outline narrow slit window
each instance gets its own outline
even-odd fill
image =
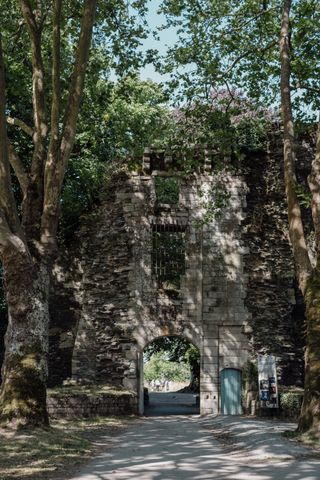
[[[157,224],[153,226],[153,239],[152,262],[153,272],[156,276],[159,287],[175,290],[180,289],[180,278],[185,272],[185,233],[184,229],[176,225],[159,225]]]

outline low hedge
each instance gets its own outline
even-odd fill
[[[279,393],[280,411],[284,417],[294,418],[298,418],[299,416],[303,399],[303,391],[285,391]]]

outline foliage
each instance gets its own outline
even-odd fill
[[[218,89],[211,91],[207,99],[198,99],[194,98],[188,103],[174,109],[172,113],[176,124],[170,141],[174,151],[183,152],[181,159],[182,165],[187,172],[194,171],[203,160],[204,150],[208,148],[218,154],[215,159],[221,159],[214,166],[221,169],[225,164],[224,157],[234,157],[239,160],[243,150],[253,150],[265,149],[272,122],[275,118],[274,112],[257,106],[239,91],[235,90]],[[197,159],[197,148],[199,157]]]
[[[127,76],[117,82],[112,82],[104,78],[101,70],[93,72],[92,77],[89,70],[88,80],[79,121],[79,132],[76,136],[74,151],[69,163],[69,167],[65,179],[62,200],[62,218],[60,223],[61,231],[61,239],[73,232],[81,214],[89,212],[98,199],[101,188],[105,185],[110,171],[120,167],[124,162],[130,167],[133,161],[141,158],[144,148],[149,145],[162,146],[166,145],[173,124],[169,109],[165,104],[166,98],[161,86],[151,81],[142,81],[136,76]]]
[[[279,395],[280,401],[280,405],[281,409],[285,416],[298,418],[300,413],[302,402],[303,397],[303,393],[289,392],[281,392]]]
[[[204,209],[204,213],[201,219],[197,221],[196,225],[198,228],[214,220],[222,217],[224,209],[228,206],[231,195],[230,192],[226,191],[223,184],[217,179],[217,180],[211,187],[209,192],[206,192],[199,188],[197,193],[201,201],[201,205]]]
[[[155,179],[155,187],[156,199],[158,203],[169,204],[174,204],[178,203],[179,199],[179,195],[180,189],[179,183],[177,179],[173,177],[164,177],[157,176]]]
[[[181,337],[173,336],[164,336],[158,338],[153,341],[145,348],[144,353],[144,357],[146,360],[150,360],[151,356],[155,353],[166,351],[169,361],[173,361],[180,362],[184,361],[186,353],[192,344],[185,339]]]
[[[180,362],[180,363],[169,360],[167,352],[163,351],[159,351],[151,355],[150,359],[144,364],[144,376],[145,380],[149,382],[156,379],[180,382],[188,381],[190,377],[190,369],[186,363]]]
[[[169,362],[176,362],[181,365],[185,364],[189,366],[190,372],[190,387],[196,390],[199,386],[200,378],[200,353],[198,348],[182,337],[170,336],[159,337],[147,346],[144,351],[144,357],[145,361],[150,361],[153,355],[158,353],[165,354],[166,358]]]
[[[257,391],[258,389],[258,371],[257,364],[249,360],[248,360],[244,366],[242,370],[242,380],[244,387],[246,390],[250,390]]]
[[[178,91],[178,98],[190,101],[196,99],[208,99],[213,92],[222,88],[231,93],[236,89],[244,92],[248,98],[255,99],[256,106],[273,106],[280,103],[279,81],[280,69],[278,48],[281,20],[282,0],[269,0],[264,2],[255,0],[236,1],[220,0],[204,0],[199,3],[197,0],[163,0],[160,11],[166,16],[166,23],[162,29],[174,26],[177,30],[178,39],[175,45],[169,49],[165,58],[157,58],[157,64],[160,71],[171,75],[170,86]],[[320,5],[316,0],[300,0],[292,2],[291,31],[290,39],[292,54],[291,62],[295,112],[299,118],[314,119],[320,104],[318,82],[320,71],[319,55],[320,51]]]
[[[64,183],[62,203],[62,220],[59,227],[72,231],[80,214],[88,210],[97,196],[97,192],[103,181],[103,164],[115,158],[117,149],[116,143],[124,144],[123,132],[115,133],[106,120],[108,108],[120,117],[119,104],[109,107],[112,102],[119,101],[121,88],[123,98],[131,99],[134,105],[137,99],[132,97],[132,90],[136,90],[136,98],[144,88],[133,74],[143,62],[143,56],[138,47],[147,34],[145,18],[147,0],[131,3],[129,9],[127,1],[114,2],[105,0],[98,5],[96,23],[82,104],[78,122],[78,132]],[[8,114],[31,126],[33,121],[32,107],[31,62],[31,55],[27,30],[21,19],[19,4],[14,4],[8,0],[4,0],[0,15],[0,21],[3,26],[2,36],[6,68]],[[61,55],[61,111],[65,107],[73,63],[73,57],[79,29],[78,23],[80,3],[75,0],[63,3],[61,27],[62,44]],[[50,69],[52,65],[52,52],[51,37],[52,13],[49,8],[46,13],[42,36],[42,51],[44,67],[48,73],[45,87],[48,101],[51,97]],[[25,166],[29,167],[33,147],[31,138],[20,131],[17,126],[9,125],[8,132],[10,140]],[[153,103],[154,117],[161,116],[156,105],[156,96],[162,97],[161,88],[150,82],[145,98],[150,98],[149,106]],[[107,80],[112,70],[118,74],[121,81],[114,83]],[[21,197],[18,185],[14,177],[14,185],[17,202],[20,210]],[[132,80],[124,80],[131,71],[133,76]],[[156,130],[154,122],[149,130]],[[126,117],[130,116],[127,110]],[[64,235],[63,230],[59,237]],[[137,145],[133,139],[132,144]]]
[[[174,123],[167,104],[168,98],[162,86],[150,80],[142,81],[136,76],[128,76],[113,85],[111,92],[109,104],[105,110],[104,118],[105,128],[111,140],[112,152],[113,158],[125,158],[129,156],[133,158],[140,158],[145,147],[152,145],[156,148],[166,147],[168,143],[171,131],[174,127]]]
[[[62,212],[60,221],[59,236],[60,242],[68,239],[73,233],[78,224],[81,215],[90,211],[97,200],[106,176],[106,166],[104,162],[99,159],[90,157],[85,157],[85,152],[69,162],[69,167],[65,179],[61,202]]]

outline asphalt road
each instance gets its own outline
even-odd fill
[[[144,416],[156,416],[179,415],[195,415],[200,413],[199,406],[196,406],[197,396],[196,394],[188,393],[166,392],[149,392],[149,405],[145,406]]]
[[[271,420],[253,419],[249,417],[210,417],[188,416],[170,416],[166,417],[147,417],[135,422],[118,438],[104,438],[105,452],[96,457],[71,480],[282,480],[320,480],[320,458],[311,450],[284,438],[280,433],[286,429],[294,429],[295,425]]]

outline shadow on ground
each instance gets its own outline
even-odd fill
[[[93,460],[74,480],[320,480],[320,460],[307,448],[291,443],[281,435],[281,431],[295,428],[294,424],[284,424],[268,420],[255,420],[244,417],[198,417],[171,416],[146,418],[131,426],[126,433],[114,441],[113,448]]]

